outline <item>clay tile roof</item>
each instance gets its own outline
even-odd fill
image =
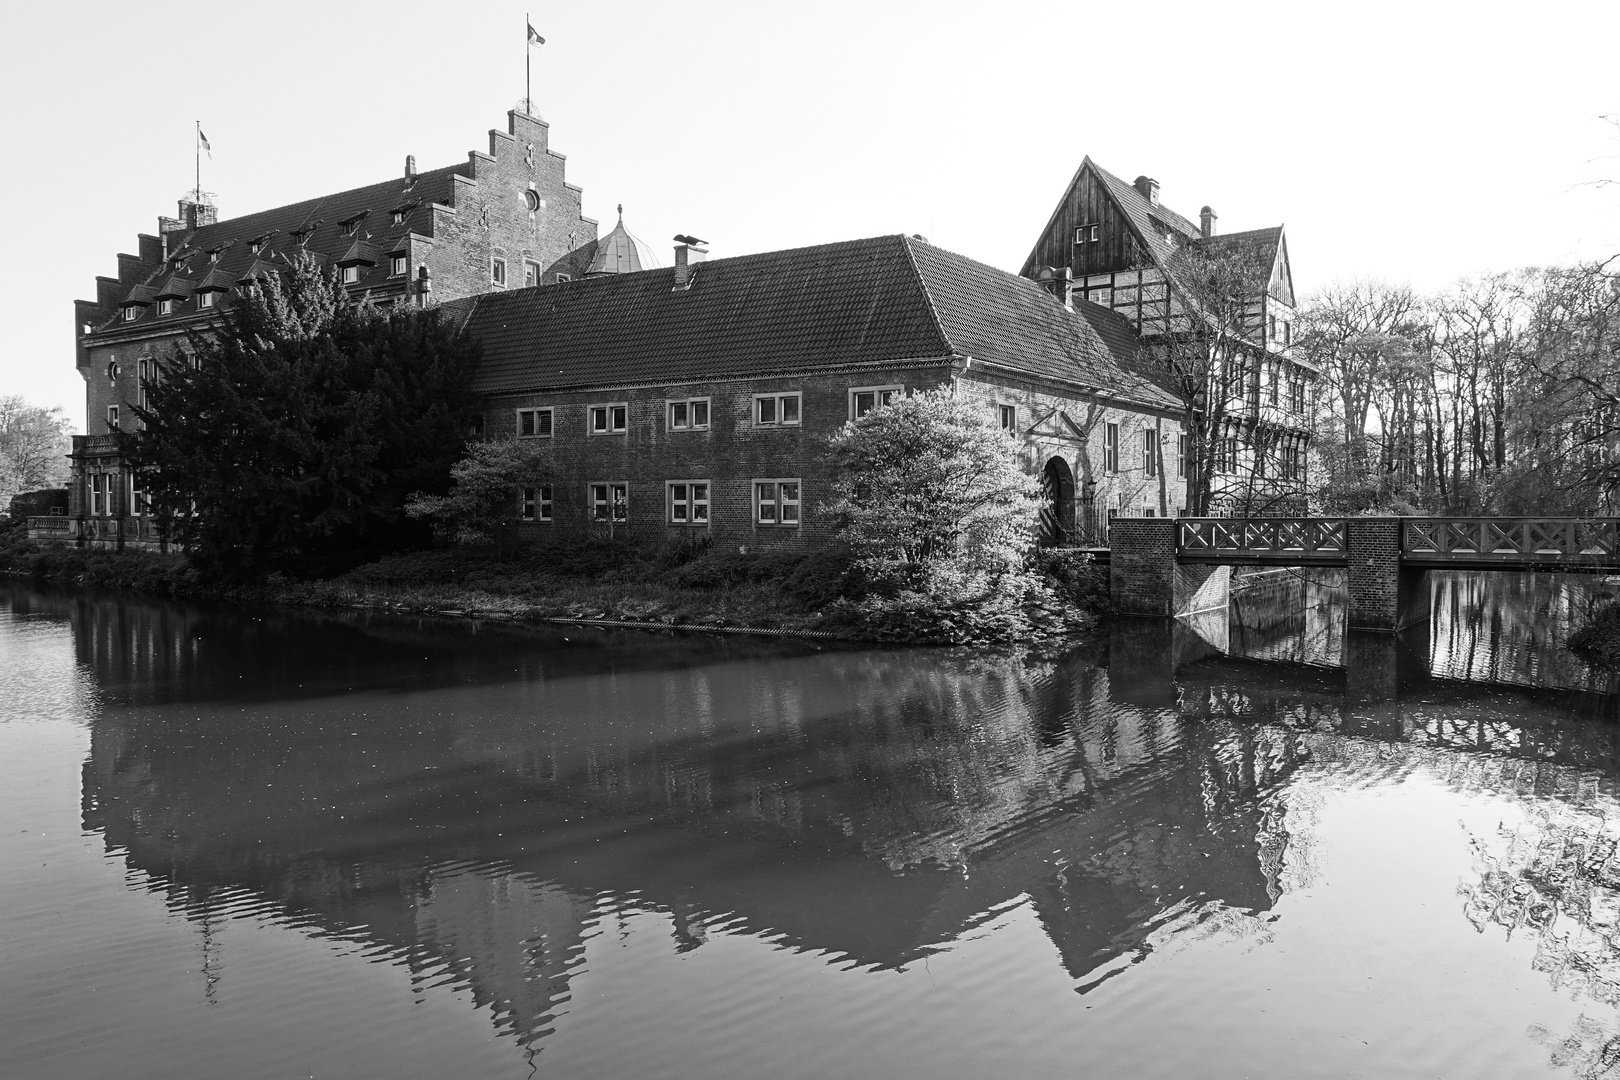
[[[192,295],[194,288],[191,283],[181,277],[177,272],[168,276],[164,282],[157,288],[153,295],[160,299],[169,298],[186,299]]]
[[[966,357],[1111,393],[1158,408],[1177,408],[1174,399],[1123,370],[1095,329],[1031,282],[903,236],[887,236],[699,263],[691,288],[674,291],[672,269],[608,275],[527,289],[488,293],[444,306],[482,341],[484,359],[475,380],[476,390],[493,392],[652,384],[911,362],[946,363]]]
[[[237,276],[237,281],[241,283],[264,279],[274,279],[282,272],[281,268],[263,258],[256,258]]]
[[[231,289],[234,283],[232,276],[216,265],[196,284],[195,289],[199,292],[214,290],[219,291],[227,291]]]
[[[337,265],[342,266],[364,264],[370,266],[376,265],[380,260],[380,254],[377,246],[366,239],[357,238],[337,261]]]

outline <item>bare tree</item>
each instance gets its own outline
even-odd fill
[[[10,496],[22,492],[66,485],[69,470],[68,455],[71,449],[72,426],[61,407],[47,408],[31,405],[20,395],[0,396],[0,499],[9,500]]]

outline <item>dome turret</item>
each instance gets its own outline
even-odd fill
[[[661,263],[648,245],[626,229],[623,220],[623,208],[621,203],[618,207],[619,218],[615,227],[608,235],[597,242],[597,249],[585,276],[591,277],[603,274],[631,273],[660,267]]]

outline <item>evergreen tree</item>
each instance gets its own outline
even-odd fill
[[[145,384],[147,407],[134,409],[144,429],[131,438],[130,455],[153,510],[201,566],[238,576],[277,570],[301,576],[325,574],[426,538],[421,526],[406,522],[402,506],[411,491],[443,492],[459,453],[477,401],[469,386],[478,358],[478,347],[434,310],[376,307],[350,301],[336,278],[305,258],[285,278],[249,286],[213,328],[191,335],[187,347],[163,363],[159,380]]]

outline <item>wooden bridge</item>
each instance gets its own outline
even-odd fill
[[[1392,631],[1428,616],[1425,572],[1436,569],[1483,569],[1596,572],[1620,571],[1620,518],[1412,518],[1247,518],[1115,519],[1111,529],[1111,585],[1115,607],[1127,614],[1180,615],[1224,605],[1227,573],[1215,573],[1222,568],[1238,565],[1343,567],[1347,570],[1351,627]]]

